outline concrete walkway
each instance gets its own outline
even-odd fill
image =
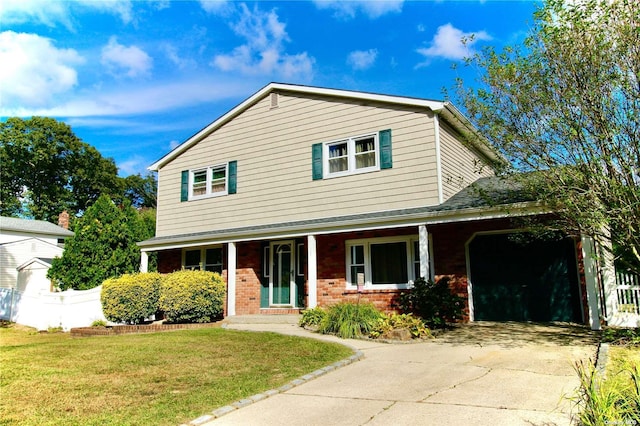
[[[573,362],[580,360],[595,359],[597,348],[595,336],[586,328],[564,325],[545,326],[526,324],[477,323],[465,325],[434,340],[422,343],[391,344],[365,340],[345,340],[308,332],[293,324],[262,324],[258,321],[250,324],[227,324],[229,328],[254,331],[268,331],[322,339],[348,344],[365,355],[360,360],[256,402],[249,403],[213,420],[211,414],[195,420],[190,424],[209,425],[492,425],[571,425],[571,402],[567,400],[578,386],[577,376],[573,369]]]

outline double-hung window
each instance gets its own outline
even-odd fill
[[[419,259],[418,246],[416,242],[416,237],[408,236],[378,238],[359,240],[350,240],[346,242],[347,285],[348,289],[355,289],[357,285],[362,285],[366,288],[373,289],[387,289],[408,288],[410,282],[416,278],[416,258]]]
[[[231,161],[231,162],[205,167],[182,171],[181,194],[181,201],[197,200],[203,198],[232,194],[236,192],[236,180],[237,161]]]
[[[333,141],[314,144],[312,148],[312,164],[314,180],[375,171],[392,167],[391,152],[391,130],[384,130],[379,132],[350,137]]]
[[[327,177],[364,172],[369,171],[379,170],[379,157],[378,138],[375,134],[351,138],[325,144],[326,162]]]
[[[183,252],[183,268],[190,270],[204,270],[214,272],[222,273],[223,267],[223,255],[221,247],[215,247],[211,248],[207,248],[185,249]]]

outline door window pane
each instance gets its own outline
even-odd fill
[[[403,242],[396,243],[370,244],[370,250],[372,281],[373,284],[400,284],[408,282],[407,269],[407,244]]]

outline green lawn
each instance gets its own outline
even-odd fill
[[[0,330],[0,425],[176,425],[190,420],[226,404],[269,389],[276,388],[298,377],[351,355],[353,351],[341,345],[270,333],[239,332],[217,328],[149,334],[75,338],[63,333],[37,333],[30,329],[5,324]]]

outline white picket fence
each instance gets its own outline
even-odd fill
[[[106,321],[102,311],[100,299],[101,286],[93,289],[80,291],[70,290],[62,292],[47,292],[43,291],[37,293],[21,292],[14,289],[0,288],[0,319],[6,320],[43,330],[59,327],[66,331],[72,328],[89,326],[96,320]]]
[[[640,326],[640,276],[634,274],[617,272],[616,275],[616,298],[615,311],[613,314],[614,320],[611,322],[621,326],[630,327],[635,327]]]

